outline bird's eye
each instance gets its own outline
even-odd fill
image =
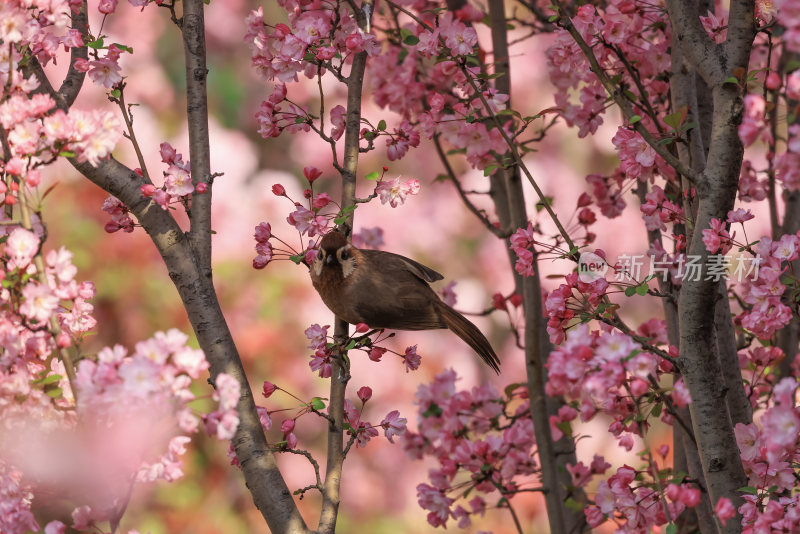
[[[349,258],[350,254],[350,253],[348,249],[344,248],[339,250],[339,254],[338,254],[341,260],[345,260]]]
[[[324,249],[319,249],[318,252],[317,256],[320,260],[324,260],[325,259],[326,253]]]

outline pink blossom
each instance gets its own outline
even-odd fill
[[[733,519],[736,515],[736,510],[735,508],[729,499],[725,497],[721,497],[718,501],[714,509],[715,514],[716,514],[723,526],[725,526],[728,520]]]
[[[455,306],[457,298],[455,293],[453,289],[457,283],[454,281],[449,282],[440,292],[443,302],[450,306]]]
[[[272,236],[271,231],[271,225],[267,222],[261,222],[255,227],[255,231],[254,238],[256,242],[263,243],[267,242]]]
[[[368,228],[364,227],[353,235],[353,245],[358,248],[367,248],[378,249],[384,244],[383,237],[383,229],[379,227],[372,227]]]
[[[418,504],[424,509],[429,511],[427,518],[428,523],[435,527],[445,526],[450,514],[450,507],[454,501],[443,492],[427,484],[418,484],[417,489]]]
[[[718,18],[715,14],[710,11],[709,10],[707,16],[701,16],[700,19],[703,26],[709,36],[717,43],[722,43],[726,40],[728,23],[726,17],[723,16]]]
[[[31,282],[26,285],[22,290],[22,294],[24,301],[20,307],[20,313],[38,325],[45,325],[58,307],[59,300],[48,286]]]
[[[748,210],[742,208],[738,208],[740,209],[728,211],[728,215],[727,222],[731,224],[739,223],[743,223],[754,218],[754,215]]]
[[[92,509],[86,505],[75,508],[72,513],[73,528],[80,530],[88,530],[94,522],[93,513]]]
[[[174,165],[171,164],[165,177],[165,183],[167,194],[174,196],[184,196],[194,192],[194,186],[190,175],[187,169],[182,166]]]
[[[327,343],[327,332],[329,325],[323,327],[318,324],[313,324],[303,332],[310,341],[308,348],[316,350],[325,348]]]
[[[417,352],[417,345],[413,345],[406,348],[403,357],[405,367],[407,372],[410,370],[417,370],[421,362],[421,356]]]
[[[119,74],[120,68],[116,60],[114,60],[107,57],[90,61],[90,69],[88,73],[93,82],[97,84],[102,85],[108,89],[111,88],[122,80],[122,76]]]
[[[388,182],[381,180],[377,182],[376,190],[383,204],[389,203],[393,208],[404,203],[408,195],[413,195],[417,194],[420,188],[419,182],[415,179],[410,180],[401,184],[399,176],[392,181]]]
[[[332,126],[333,126],[331,130],[330,135],[333,140],[337,140],[341,137],[345,130],[346,110],[343,106],[338,105],[330,110],[330,118]]]
[[[407,419],[400,417],[399,410],[393,410],[382,420],[381,425],[384,429],[386,438],[393,443],[393,437],[404,434],[406,430]]]
[[[24,268],[32,261],[33,257],[38,251],[40,241],[38,237],[32,232],[22,228],[16,228],[11,233],[6,241],[5,252],[10,258],[12,263],[8,269],[20,268]]]
[[[472,54],[473,48],[477,43],[477,34],[474,28],[465,26],[462,22],[454,19],[451,12],[446,12],[439,20],[439,28],[440,34],[453,56],[466,55]]]
[[[332,368],[330,354],[319,348],[311,357],[309,364],[312,371],[317,371],[321,378],[328,378],[331,376]]]
[[[312,237],[318,234],[323,234],[328,226],[328,221],[325,217],[316,215],[314,212],[302,206],[296,206],[296,210],[290,214],[286,221],[293,226],[295,226],[300,233]]]
[[[702,232],[703,236],[702,239],[708,252],[713,254],[719,252],[724,255],[731,249],[732,245],[730,235],[725,227],[725,222],[719,219],[715,218],[710,221],[710,229],[704,229]]]

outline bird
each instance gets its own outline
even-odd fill
[[[441,300],[428,283],[443,279],[443,275],[409,258],[390,252],[357,248],[348,242],[344,233],[336,228],[323,235],[318,245],[318,251],[310,267],[310,276],[314,287],[327,307],[339,318],[351,324],[363,323],[374,329],[409,330],[449,329],[470,346],[490,368],[499,374],[500,361],[487,338],[472,322]]]

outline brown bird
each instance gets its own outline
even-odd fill
[[[326,234],[320,241],[318,253],[311,266],[310,273],[313,284],[326,306],[339,318],[351,324],[365,323],[372,328],[404,330],[420,330],[448,328],[473,348],[483,361],[499,374],[499,359],[486,338],[476,326],[451,307],[443,302],[428,284],[443,278],[441,274],[415,261],[397,254],[374,250],[361,250],[348,243],[344,234],[336,229]]]

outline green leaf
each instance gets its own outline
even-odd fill
[[[364,179],[372,181],[377,180],[379,179],[380,175],[379,171],[374,171],[369,173],[364,176]]]
[[[305,256],[303,252],[299,254],[290,256],[289,259],[293,262],[298,265],[303,262]]]
[[[384,120],[380,120],[377,127],[377,130],[381,131],[385,131],[386,129],[386,121]]]
[[[127,52],[132,54],[133,52],[133,48],[119,43],[113,43],[114,45],[122,51]]]
[[[115,89],[110,92],[111,96],[118,99],[121,95],[121,91],[119,89]]]
[[[57,374],[54,374],[49,376],[32,381],[32,384],[37,385],[47,385],[59,382],[63,377]]]
[[[399,53],[398,56],[397,64],[399,65],[403,63],[404,59],[408,56],[409,52],[410,51],[406,48],[402,48]]]
[[[326,406],[325,402],[319,397],[313,397],[311,401],[311,405],[313,409],[319,411],[323,410]]]
[[[344,350],[348,351],[353,349],[356,345],[356,341],[355,339],[351,339],[347,345],[345,346]]]
[[[739,84],[739,80],[735,76],[731,76],[724,81],[723,84],[727,84],[730,83],[736,85],[737,85]]]
[[[676,130],[679,128],[685,116],[685,114],[680,111],[671,114],[664,117],[663,120],[664,123]]]
[[[753,495],[757,495],[758,492],[757,488],[750,486],[746,486],[738,489],[739,492],[745,493]]]
[[[371,141],[375,139],[377,135],[375,132],[368,130],[364,132],[363,136],[367,141]]]
[[[404,37],[403,41],[406,45],[413,46],[419,43],[419,38],[412,34],[405,37]]]
[[[666,528],[665,530],[665,534],[677,534],[677,526],[673,523],[669,523]]]
[[[636,290],[636,288],[632,286],[630,286],[625,288],[624,293],[627,297],[631,297],[635,294]]]
[[[100,49],[104,47],[104,39],[102,36],[97,39],[88,43],[87,44],[88,47],[95,49]]]
[[[47,390],[46,393],[49,397],[56,399],[61,397],[63,393],[61,387],[57,387]]]
[[[558,20],[559,16],[557,14],[553,14],[555,15],[551,15],[548,19],[548,22],[552,23]]]
[[[643,283],[637,286],[636,286],[635,290],[636,294],[642,296],[646,295],[648,290],[648,285],[645,283]]]
[[[72,151],[62,151],[59,153],[59,157],[60,156],[68,158],[71,158],[76,156],[76,153]]]
[[[490,164],[485,167],[483,171],[484,176],[489,176],[491,175],[497,170],[498,166],[494,164]]]
[[[546,205],[551,206],[553,202],[553,197],[548,196],[544,196],[544,201],[541,201],[537,202],[536,206],[536,211],[539,212],[546,207],[544,206]]]
[[[651,416],[655,417],[659,417],[662,411],[663,405],[660,403],[654,405],[651,411]]]
[[[427,409],[421,415],[426,418],[431,416],[438,417],[443,413],[442,409],[435,403],[431,403]]]
[[[642,119],[643,118],[639,115],[633,115],[630,119],[629,121],[629,125],[632,125],[637,123],[641,121]]]

